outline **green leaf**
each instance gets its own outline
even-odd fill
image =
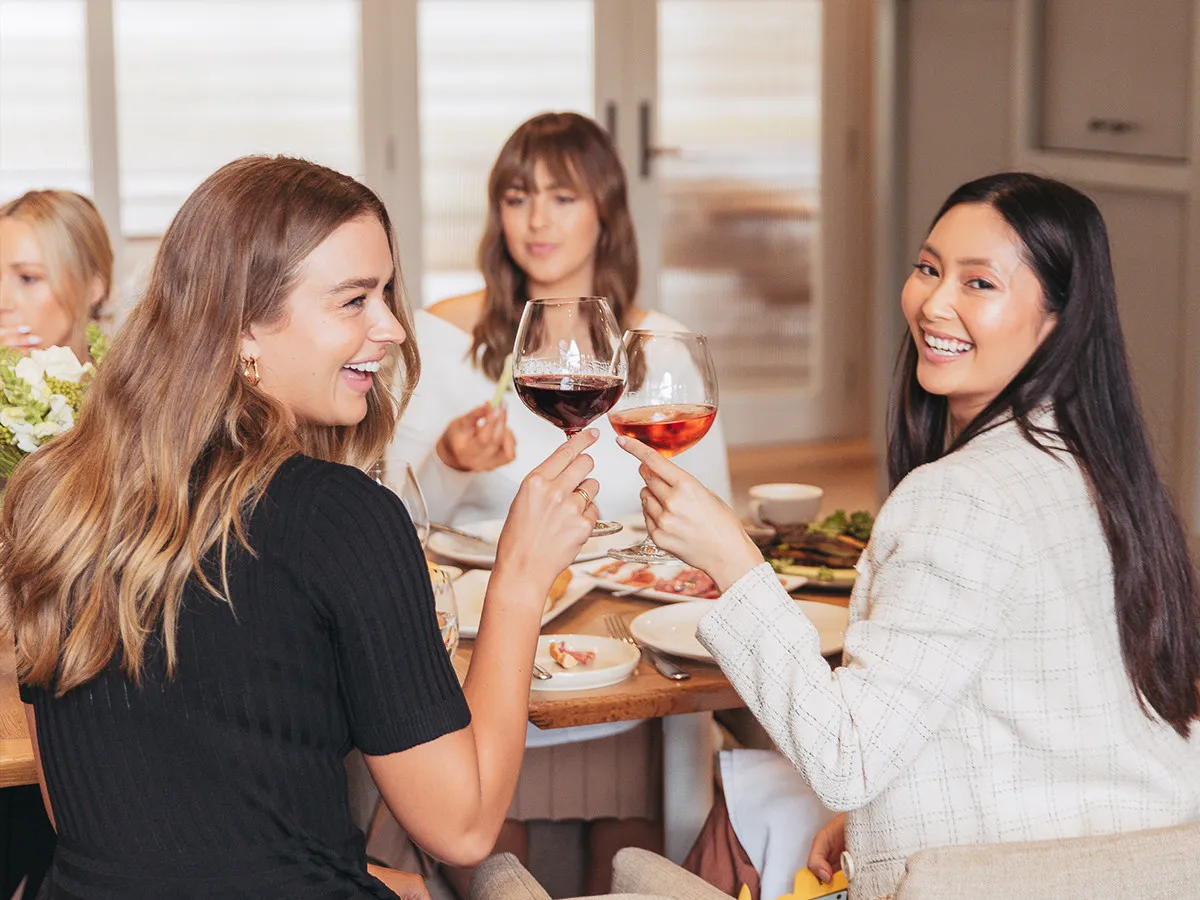
[[[91,357],[95,365],[99,366],[110,348],[107,336],[102,332],[99,326],[93,323],[87,326],[86,337]]]

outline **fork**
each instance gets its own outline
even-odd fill
[[[609,614],[604,616],[606,626],[613,638],[635,647],[648,656],[653,663],[657,671],[664,677],[674,681],[686,680],[690,678],[690,673],[678,665],[662,656],[658,652],[639,642],[632,634],[626,622],[619,614]]]

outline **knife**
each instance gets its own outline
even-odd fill
[[[437,532],[445,534],[481,545],[494,551],[498,548],[496,542],[458,529],[451,526],[435,523],[430,523],[430,527],[431,531]]]
[[[690,672],[671,661],[646,645],[639,642],[638,646],[644,654],[650,658],[659,674],[670,680],[677,681],[682,681],[690,678]]]

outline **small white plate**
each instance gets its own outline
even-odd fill
[[[711,601],[697,601],[655,608],[639,615],[630,622],[631,633],[642,643],[669,654],[704,661],[712,661],[713,657],[695,636],[699,619],[713,607]],[[822,655],[827,656],[841,651],[848,622],[848,610],[830,604],[796,600],[797,604],[818,630]]]
[[[573,565],[571,571],[596,578],[598,588],[615,592],[624,592],[633,586],[632,577],[646,573],[654,577],[653,584],[672,580],[683,572],[686,566],[661,564],[647,565],[636,563],[625,563],[615,560],[606,559],[599,561],[590,561]],[[630,594],[637,597],[671,603],[680,603],[706,601],[710,602],[718,597],[699,597],[688,594],[656,589],[652,585]],[[800,576],[778,575],[779,581],[789,593],[807,584],[808,580]]]
[[[539,637],[535,662],[554,676],[548,680],[532,680],[532,689],[536,691],[573,691],[604,687],[619,683],[629,676],[636,667],[641,655],[637,648],[628,643],[596,635],[574,634],[550,634]],[[549,654],[549,644],[554,641],[565,641],[570,649],[595,651],[596,656],[592,663],[568,669],[561,668]]]
[[[452,582],[458,609],[460,636],[464,638],[473,638],[477,636],[487,587],[490,577],[490,570],[474,568]],[[584,596],[597,585],[596,580],[582,573],[574,572],[566,590],[556,603],[544,612],[541,620],[542,626],[552,620]]]
[[[432,532],[427,542],[427,548],[437,555],[474,568],[491,568],[495,563],[495,551],[477,543],[440,532]],[[576,563],[605,557],[609,549],[625,546],[635,543],[644,536],[644,519],[639,515],[616,519],[625,527],[621,532],[603,537],[589,539],[576,557]],[[494,542],[498,539],[504,525],[505,519],[495,519],[457,525],[463,531]]]

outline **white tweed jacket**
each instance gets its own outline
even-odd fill
[[[1082,472],[1066,453],[1052,456],[1030,445],[1011,421],[981,435],[960,450],[912,472],[888,498],[858,567],[842,666],[832,671],[820,654],[816,631],[763,563],[730,588],[699,623],[698,635],[777,744],[829,808],[847,811],[847,847],[853,859],[852,900],[875,900],[893,895],[909,855],[925,847],[1115,833],[1200,819],[1200,726],[1193,727],[1191,741],[1143,713],[1123,667],[1115,618],[1112,568],[1101,525]]]

